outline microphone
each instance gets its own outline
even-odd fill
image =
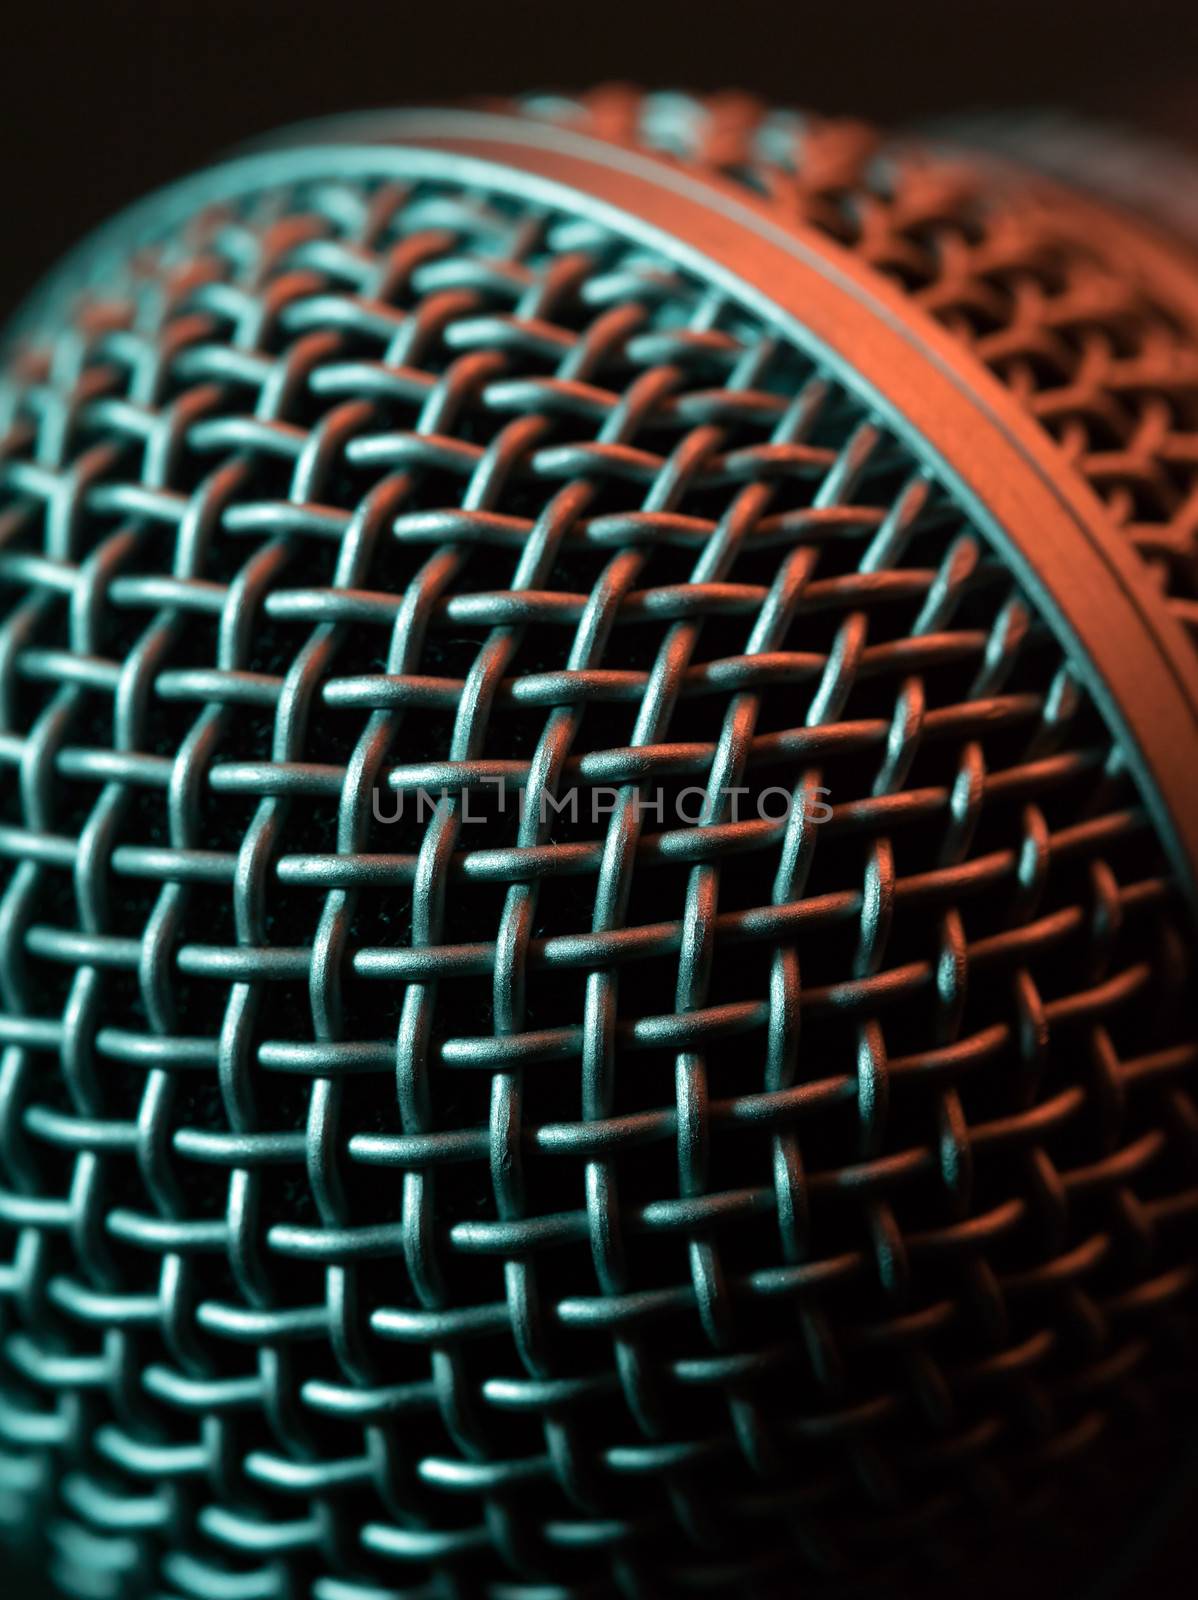
[[[1084,1592],[1134,1558],[1179,1483],[1195,1398],[1198,1037],[1192,1006],[1198,767],[1198,279],[1182,239],[999,156],[755,105],[606,89],[589,96],[369,114],[291,129],[135,205],[68,256],[9,326],[0,407],[0,1531],[61,1593],[89,1600],[560,1600]]]

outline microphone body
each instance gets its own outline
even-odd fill
[[[388,1600],[827,1595],[1081,1590],[1162,1493],[1194,1406],[1198,1117],[1193,942],[1198,806],[1198,274],[1184,246],[1101,202],[999,161],[752,105],[603,91],[589,98],[363,116],[291,131],[143,202],[83,245],[13,320],[0,396],[0,1526],[78,1600]]]

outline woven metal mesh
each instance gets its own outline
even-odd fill
[[[1058,443],[1071,464],[1094,488],[1198,643],[1198,327],[1184,318],[1142,266],[1129,259],[1121,235],[1095,226],[1093,211],[1076,211],[1057,193],[1047,199],[1025,184],[935,150],[888,140],[864,124],[767,108],[745,96],[722,96],[706,101],[677,94],[644,95],[613,88],[579,100],[534,99],[525,103],[530,114],[554,118],[721,173],[844,246],[894,283],[972,349]]]
[[[1037,1509],[1056,1480],[1168,1394],[1192,1337],[1196,1054],[1168,871],[1112,741],[1051,636],[945,488],[819,366],[706,285],[589,223],[438,184],[294,186],[204,214],[144,251],[10,364],[0,439],[0,999],[0,1512],[48,1537],[57,1581],[78,1596],[416,1597],[792,1593],[800,1575],[945,1561],[1002,1505]],[[765,789],[829,798],[831,818],[767,800]],[[579,816],[538,804],[576,791]]]

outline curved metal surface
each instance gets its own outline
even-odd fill
[[[414,118],[422,145],[332,144],[247,158],[174,190],[113,227],[31,312],[0,439],[0,768],[0,1273],[0,1503],[49,1528],[62,1581],[85,1600],[149,1595],[371,1600],[398,1592],[531,1600],[792,1592],[860,1562],[898,1580],[1051,1519],[1039,1498],[1107,1463],[1119,1513],[1135,1499],[1116,1440],[1149,1402],[1167,1412],[1193,1289],[1193,1030],[1175,881],[1126,771],[1124,728],[1162,696],[1176,734],[1190,710],[1135,573],[1005,398],[851,263],[778,229],[717,189],[575,141],[539,154],[506,120]],[[733,793],[832,796],[828,817],[736,815]],[[615,801],[581,825],[542,806],[570,787]],[[499,777],[529,800],[517,823],[475,803]],[[442,788],[431,815],[379,816],[373,802]],[[675,819],[640,806],[651,784],[704,801]],[[66,297],[82,276],[103,292],[73,323]],[[1104,606],[1121,620],[1118,651],[1091,626]],[[1158,764],[1170,754],[1151,723],[1137,729]],[[1186,753],[1162,777],[1177,805]],[[1162,813],[1145,752],[1139,786]]]
[[[719,282],[800,344],[834,361],[845,383],[873,404],[930,464],[947,475],[1048,616],[1127,750],[1192,905],[1198,900],[1198,656],[1083,482],[1062,473],[1052,445],[1008,392],[945,332],[882,279],[812,230],[782,225],[739,189],[571,130],[545,127],[512,115],[444,109],[361,114],[286,130],[253,153],[164,190],[93,236],[15,319],[17,333],[78,273],[72,262],[101,263],[108,252],[128,250],[143,228],[160,229],[198,206],[275,182],[321,174],[463,175],[502,192],[578,210]]]
[[[511,117],[446,111],[399,113],[332,124],[325,136],[410,142],[536,174],[603,207],[608,225],[634,227],[662,253],[719,277],[767,319],[781,322],[793,339],[835,359],[844,381],[873,403],[929,463],[944,470],[1049,616],[1127,747],[1137,752],[1137,771],[1192,900],[1198,896],[1198,656],[1084,483],[1063,474],[1050,442],[1012,396],[943,330],[847,253],[803,227],[784,228],[739,191],[581,135],[529,125]]]

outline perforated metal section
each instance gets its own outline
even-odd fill
[[[77,1596],[382,1597],[783,1594],[821,1574],[939,1565],[1050,1492],[1169,1394],[1192,1337],[1197,1058],[1167,870],[1109,737],[1045,628],[943,488],[826,373],[707,287],[589,224],[449,187],[334,184],[266,194],[163,241],[9,370],[0,451],[0,1134],[0,1514],[48,1538],[57,1581]]]
[[[1059,193],[1049,199],[1013,178],[911,142],[888,141],[866,125],[764,107],[747,96],[718,96],[706,101],[675,94],[643,95],[615,88],[578,100],[541,98],[527,101],[525,110],[717,172],[766,198],[780,210],[836,240],[899,286],[978,355],[1056,441],[1071,464],[1095,489],[1198,644],[1198,327],[1183,318],[1143,263],[1129,258],[1121,233],[1096,227],[1093,209],[1081,212]]]

